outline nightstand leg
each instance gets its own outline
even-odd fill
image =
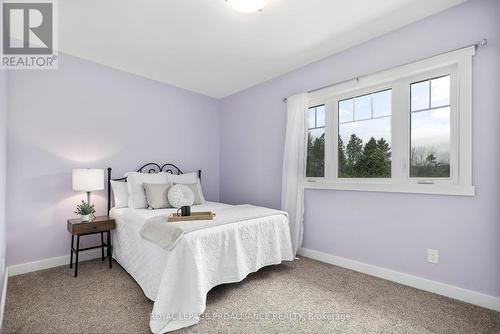
[[[101,245],[102,261],[106,260],[105,259],[104,254],[104,239],[103,239],[104,237],[103,236],[104,232],[101,232]]]
[[[78,264],[79,256],[79,241],[80,237],[81,236],[77,235],[77,239],[76,254],[75,268],[75,272],[74,277],[77,277]]]
[[[71,243],[70,260],[70,268],[72,268],[73,259],[73,255],[74,241],[74,235],[71,235]]]
[[[112,268],[112,249],[111,240],[110,231],[108,231],[107,234],[107,243],[108,245],[107,250],[109,258],[109,267]]]

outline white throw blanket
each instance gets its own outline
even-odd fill
[[[221,209],[216,211],[216,215],[213,220],[184,221],[182,222],[167,222],[167,216],[154,217],[148,220],[143,226],[140,232],[142,238],[152,242],[167,250],[172,250],[186,233],[222,225],[246,221],[254,219],[278,215],[283,215],[287,217],[287,212],[267,208],[249,205],[239,205],[228,208]]]

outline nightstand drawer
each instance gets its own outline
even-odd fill
[[[82,222],[78,219],[74,219],[68,220],[67,228],[70,233],[74,235],[78,235],[96,233],[112,230],[115,228],[115,220],[111,219],[108,217],[96,217],[93,221],[89,222]]]
[[[90,233],[101,232],[110,230],[114,228],[114,221],[111,221],[107,222],[103,222],[99,223],[87,222],[86,223],[76,224],[72,225],[73,229],[74,230],[69,232],[76,234],[85,234]]]

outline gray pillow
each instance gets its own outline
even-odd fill
[[[194,195],[194,205],[203,204],[205,203],[205,199],[202,191],[200,182],[199,180],[195,183],[173,183],[176,184],[181,184],[186,186],[190,188]]]
[[[169,203],[167,198],[167,194],[169,189],[173,184],[172,183],[162,184],[158,184],[144,183],[143,185],[145,190],[148,207],[152,209],[173,208]]]

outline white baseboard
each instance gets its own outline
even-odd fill
[[[7,267],[4,272],[3,285],[1,298],[0,307],[0,332],[2,331],[3,327],[4,313],[5,309],[6,297],[9,270]]]
[[[451,298],[500,312],[500,298],[435,281],[396,271],[333,255],[305,248],[301,248],[298,252],[299,255],[359,272],[391,281]]]
[[[55,257],[32,262],[9,266],[8,268],[8,275],[13,276],[45,269],[47,269],[64,265],[69,265],[70,259],[70,255]],[[96,250],[81,251],[79,254],[79,262],[93,259],[101,257],[101,249],[94,249]],[[72,260],[75,261],[75,255]]]

